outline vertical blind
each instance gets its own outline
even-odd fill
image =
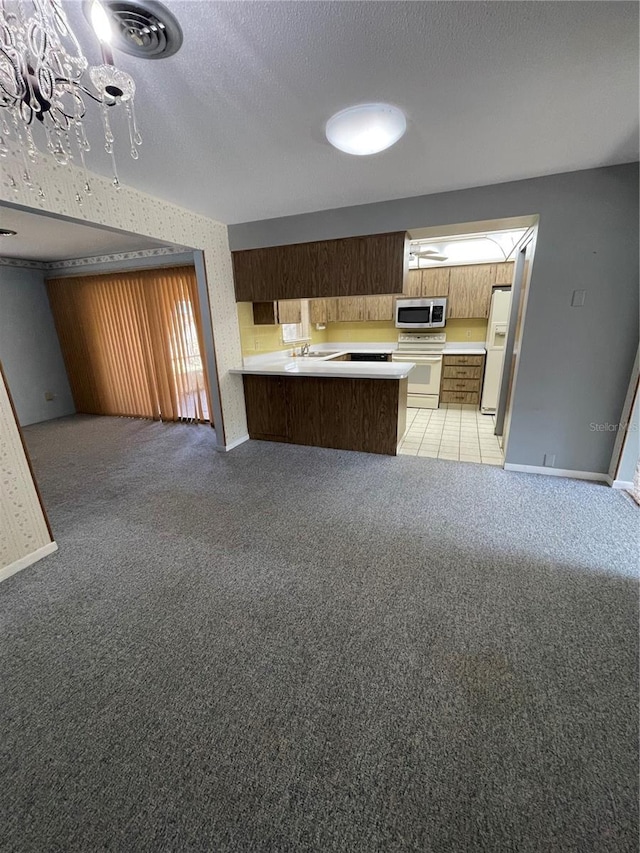
[[[114,274],[48,280],[49,297],[77,411],[92,414],[136,416],[171,421],[184,420],[211,421],[206,364],[203,358],[202,333],[195,271],[193,266]]]

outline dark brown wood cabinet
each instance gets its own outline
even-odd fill
[[[236,301],[267,302],[289,299],[403,293],[408,272],[409,244],[406,232],[382,234],[238,251],[232,253],[235,285]]]
[[[249,435],[253,439],[287,442],[297,444],[393,455],[406,428],[407,380],[338,378],[305,376],[287,377],[248,374],[243,376]]]

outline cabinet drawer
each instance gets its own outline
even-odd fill
[[[479,401],[479,394],[470,392],[446,391],[442,390],[440,396],[440,403],[458,403],[478,405]]]
[[[471,355],[467,356],[461,355],[444,355],[444,367],[455,365],[482,366],[484,355]]]
[[[480,383],[478,379],[458,379],[444,378],[442,382],[442,389],[446,391],[453,391],[478,392],[480,391]]]
[[[473,379],[477,380],[481,379],[482,369],[481,367],[473,367],[461,366],[457,367],[445,366],[443,370],[443,375],[445,379]]]

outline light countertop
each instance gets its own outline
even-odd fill
[[[266,353],[246,357],[242,368],[229,371],[236,374],[327,377],[332,378],[405,379],[414,367],[414,363],[336,361],[335,359],[348,353],[368,353],[372,352],[390,354],[398,350],[397,342],[353,342],[343,341],[311,345],[311,352],[325,354],[314,358],[290,356],[290,350]],[[486,349],[483,342],[453,342],[445,344],[444,355],[485,355]]]
[[[415,365],[411,363],[334,361],[337,357],[352,353],[382,352],[391,353],[396,349],[395,345],[389,343],[382,345],[367,343],[352,344],[339,342],[313,345],[310,350],[315,353],[325,353],[320,357],[313,358],[298,356],[293,358],[288,352],[273,352],[245,358],[243,368],[230,371],[232,373],[260,375],[307,376],[338,378],[394,379],[400,380],[406,378]]]
[[[400,380],[406,378],[414,367],[414,363],[332,361],[330,355],[326,358],[307,359],[302,357],[282,359],[274,362],[264,362],[246,366],[241,369],[234,369],[229,372],[236,374],[297,376],[339,378],[384,379]]]
[[[484,355],[486,352],[486,347],[484,343],[476,342],[454,342],[445,344],[444,355]]]

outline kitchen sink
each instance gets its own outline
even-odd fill
[[[300,356],[303,358],[326,358],[337,355],[339,351],[333,352],[310,352],[306,355]]]

